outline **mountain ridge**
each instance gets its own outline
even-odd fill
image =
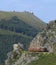
[[[25,22],[25,23],[29,24],[29,25],[34,26],[34,28],[36,28],[37,29],[39,27],[41,30],[43,27],[46,27],[46,23],[41,20],[33,14],[29,12],[0,12],[0,19],[4,19],[5,18],[5,19],[10,19],[11,17],[13,17],[13,16],[17,16],[18,18]],[[41,26],[38,26],[38,25],[41,25]],[[42,26],[42,27],[41,27]]]

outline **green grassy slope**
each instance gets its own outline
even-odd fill
[[[7,20],[4,19],[0,20],[0,28],[3,29],[13,31],[19,33],[21,33],[28,36],[34,36],[41,30],[38,30],[28,24],[27,24],[23,21],[18,18],[17,16],[13,16],[11,19]]]
[[[32,37],[24,35],[23,34],[14,32],[7,30],[0,29],[0,35],[18,35],[19,37],[19,35],[23,37],[29,38],[33,38]]]
[[[56,54],[45,54],[44,56],[44,54],[40,56],[39,60],[34,61],[28,64],[29,65],[56,65]]]
[[[33,14],[28,12],[1,12],[0,10],[0,19],[7,19],[7,20],[14,16],[18,16],[17,17],[22,20],[26,23],[32,26],[37,29],[41,29],[47,25],[41,20]]]

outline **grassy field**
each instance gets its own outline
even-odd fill
[[[39,60],[34,61],[28,64],[29,65],[56,65],[56,54],[52,53],[54,54],[51,53],[49,54],[45,53],[47,54],[42,54],[38,57],[40,57]]]

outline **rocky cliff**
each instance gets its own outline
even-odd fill
[[[50,21],[48,25],[47,23],[47,27],[45,28],[44,29],[42,32],[37,35],[36,36],[32,41],[31,40],[30,46],[28,50],[31,51],[42,51],[40,52],[44,51],[55,52],[56,50],[55,45],[56,47],[56,20],[52,21]]]

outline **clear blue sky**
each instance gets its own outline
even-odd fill
[[[19,11],[23,12],[21,11],[27,11],[34,12],[34,14],[45,22],[49,22],[48,21],[56,19],[56,0],[0,0],[0,10],[5,11],[15,11],[13,10],[21,12]]]

